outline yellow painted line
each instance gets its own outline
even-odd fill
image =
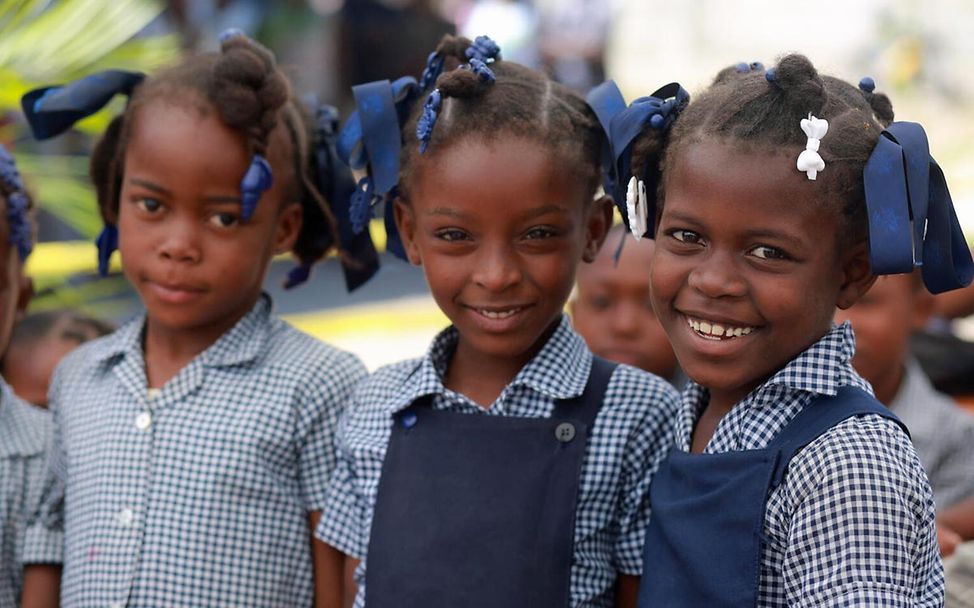
[[[29,275],[38,280],[55,279],[62,279],[79,274],[93,274],[97,272],[97,251],[93,242],[85,241],[61,241],[57,242],[46,242],[36,244],[32,253],[28,259],[26,271]],[[380,251],[384,250],[386,242],[384,226],[381,219],[374,219],[370,224],[370,232],[376,247]],[[111,258],[111,271],[118,271],[122,268],[117,254]],[[288,259],[290,254],[284,254],[278,259]]]
[[[342,337],[383,336],[393,335],[406,331],[435,331],[448,325],[449,321],[429,297],[413,297],[373,304],[366,304],[329,310],[283,315],[284,319],[299,329],[323,340],[334,340]]]

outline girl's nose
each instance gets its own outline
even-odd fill
[[[174,221],[169,224],[168,229],[157,249],[160,256],[165,259],[176,262],[185,263],[197,263],[201,257],[201,249],[199,241],[200,236],[195,226],[189,221]]]
[[[496,246],[488,248],[476,262],[472,277],[475,283],[490,291],[500,292],[520,282],[522,278],[522,273],[516,255],[508,247]]]
[[[734,256],[730,253],[714,252],[691,270],[687,281],[689,286],[700,293],[710,298],[735,297],[743,296],[746,292],[746,285],[736,265]]]

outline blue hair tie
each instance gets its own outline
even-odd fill
[[[864,93],[872,93],[875,89],[876,85],[874,79],[870,77],[866,76],[861,79],[858,86]]]
[[[428,56],[426,65],[422,73],[419,83],[419,87],[424,91],[432,87],[443,70],[444,64],[444,58],[438,52],[434,51]]]
[[[291,289],[306,282],[310,276],[311,270],[311,264],[299,264],[290,270],[287,275],[283,284],[283,289]]]
[[[474,59],[478,59],[486,63],[498,58],[500,54],[500,48],[497,43],[487,36],[478,36],[466,50],[465,55],[469,60]]]
[[[751,71],[755,71],[762,70],[764,69],[764,65],[762,62],[758,61],[754,61],[750,63],[749,67]]]
[[[767,69],[765,73],[765,77],[768,83],[777,86],[777,79],[776,68],[772,67]]]
[[[430,94],[425,103],[423,111],[416,128],[416,135],[420,142],[420,153],[423,154],[428,148],[442,102],[442,97],[439,89],[434,89]]]
[[[472,58],[469,62],[462,67],[471,71],[478,76],[482,84],[492,84],[496,81],[496,77],[493,71],[489,68],[485,62],[476,58]]]
[[[372,205],[375,198],[375,188],[373,180],[369,177],[363,177],[358,183],[351,197],[349,208],[351,226],[353,233],[358,234],[363,233],[370,219]]]
[[[256,208],[258,202],[263,193],[273,186],[273,178],[271,168],[265,157],[260,154],[254,154],[250,164],[240,184],[241,192],[241,216],[244,221],[249,220]]]
[[[746,73],[750,71],[750,66],[744,62],[740,62],[735,65],[735,69],[737,73]]]
[[[110,264],[111,255],[118,248],[118,231],[116,225],[105,221],[104,227],[96,239],[96,245],[98,253],[98,272],[100,276],[104,277],[108,275]]]
[[[7,208],[7,218],[9,226],[9,243],[17,249],[21,263],[26,260],[33,248],[33,234],[29,216],[29,200],[26,194],[23,182],[16,166],[14,158],[4,146],[0,143],[0,178],[10,193],[6,196]]]
[[[222,32],[219,36],[219,41],[221,45],[225,44],[229,41],[235,38],[249,38],[249,36],[242,30],[238,28],[228,28]]]

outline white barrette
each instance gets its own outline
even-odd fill
[[[648,223],[647,195],[645,183],[634,176],[630,179],[628,184],[626,205],[630,229],[636,240],[640,240],[647,231]]]
[[[797,169],[806,173],[809,180],[816,180],[817,172],[824,170],[825,162],[818,153],[820,141],[828,131],[828,120],[816,118],[809,112],[808,119],[801,119],[800,126],[808,138],[805,150],[801,152],[797,160]]]

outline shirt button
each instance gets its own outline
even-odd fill
[[[558,441],[566,443],[572,441],[576,434],[575,426],[571,423],[567,422],[563,422],[558,424],[555,430],[555,436]]]
[[[135,425],[137,429],[142,431],[146,430],[150,427],[152,418],[150,412],[142,412],[136,416],[135,421]]]
[[[117,516],[117,520],[119,524],[123,527],[129,527],[132,523],[134,519],[134,511],[130,508],[123,508],[118,512]]]

